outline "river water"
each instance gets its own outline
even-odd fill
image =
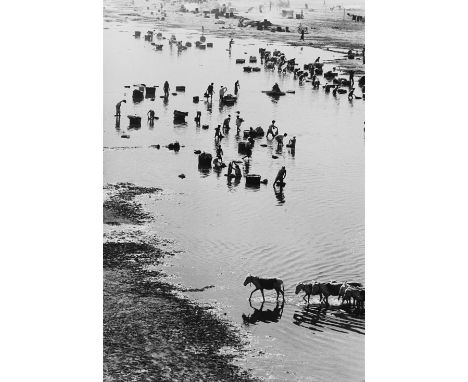
[[[333,298],[329,309],[320,308],[316,296],[308,308],[294,292],[296,283],[305,280],[364,281],[364,100],[348,101],[346,94],[334,97],[320,89],[315,91],[308,82],[300,86],[290,73],[283,76],[271,71],[245,73],[234,59],[258,55],[258,48],[267,45],[257,40],[236,40],[229,56],[227,38],[206,37],[215,46],[206,50],[191,48],[179,54],[162,39],[163,51],[157,51],[146,41],[132,37],[134,30],[148,31],[148,25],[115,22],[104,24],[104,183],[131,182],[141,186],[154,186],[164,189],[162,197],[142,200],[156,218],[149,229],[162,236],[173,239],[181,253],[170,260],[168,272],[173,275],[173,282],[196,288],[214,285],[202,292],[188,293],[191,298],[214,305],[219,313],[237,325],[250,338],[251,350],[240,362],[255,375],[275,380],[348,381],[364,381],[364,317],[344,311]],[[245,187],[245,180],[228,182],[223,172],[199,171],[194,149],[215,153],[214,127],[231,113],[233,126],[237,110],[244,120],[243,128],[261,126],[266,130],[273,118],[282,133],[298,137],[295,153],[286,148],[278,152],[273,141],[257,138],[249,166],[241,164],[242,171],[259,174],[271,182],[256,189]],[[254,294],[251,305],[247,299],[253,287],[243,287],[243,280],[249,274],[284,279],[286,300],[283,307],[275,305],[275,293],[266,292],[267,302],[261,308],[261,294]],[[270,50],[278,49],[301,64],[313,62],[319,55],[323,61],[338,58],[338,54],[307,47],[303,48],[274,44],[266,46]],[[216,91],[223,84],[232,92],[235,80],[240,82],[239,100],[233,107],[219,107],[217,93],[211,106],[203,101],[203,94],[209,82],[214,82]],[[155,100],[147,99],[136,105],[132,101],[133,84],[159,85]],[[225,161],[239,159],[235,126],[222,141]],[[191,30],[175,29],[162,31],[167,38],[174,33],[179,40],[195,42],[201,35]],[[165,102],[160,98],[164,80],[169,81],[172,93],[177,85],[185,85],[187,89]],[[282,89],[296,91],[277,100],[268,97],[260,90],[270,89],[276,81]],[[286,185],[282,192],[275,192],[272,183],[281,165],[287,168]],[[129,130],[127,114],[142,115],[142,128]],[[173,124],[174,109],[188,112],[187,124]],[[159,150],[150,146],[158,144],[162,146],[178,140],[184,147],[176,153],[163,147]],[[114,120],[115,104],[122,99],[128,100],[123,104],[120,125]],[[197,128],[193,120],[197,110],[202,112],[202,124],[210,125],[208,130]],[[159,119],[150,127],[146,121],[146,112],[154,109]],[[192,103],[192,96],[201,96],[199,104]],[[124,131],[130,135],[129,139],[120,138]],[[326,64],[325,71],[332,67]]]

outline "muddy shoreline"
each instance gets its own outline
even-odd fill
[[[161,189],[140,187],[127,183],[105,186],[104,220],[110,230],[105,230],[103,248],[104,290],[104,381],[187,381],[191,380],[216,381],[258,381],[232,362],[245,350],[246,341],[234,326],[214,314],[210,306],[200,305],[185,298],[181,292],[188,290],[171,284],[164,280],[165,275],[160,266],[166,257],[176,254],[170,248],[169,242],[145,231],[143,225],[151,219],[137,199],[141,196],[146,197],[159,193]]]

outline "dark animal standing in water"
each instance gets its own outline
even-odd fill
[[[278,301],[280,292],[284,301],[284,284],[282,280],[274,278],[269,279],[265,279],[254,276],[248,276],[245,280],[243,285],[246,286],[251,283],[256,287],[251,293],[249,300],[250,302],[252,296],[255,291],[260,290],[264,301],[265,301],[263,289],[270,290],[276,289],[277,297]]]
[[[320,293],[320,299],[322,299],[322,296],[320,292],[320,288],[318,283],[309,283],[307,284],[303,283],[299,283],[296,287],[295,293],[297,294],[302,291],[306,292],[305,293],[303,297],[304,301],[306,301],[306,295],[307,297],[307,303],[309,304],[311,294],[312,295],[319,295]]]
[[[340,288],[338,295],[338,299],[339,301],[342,296],[344,298],[345,293],[347,288],[351,286],[352,287],[362,287],[362,284],[357,282],[347,282],[346,280],[345,284],[344,282]]]
[[[326,305],[329,305],[328,298],[330,295],[335,296],[339,296],[340,290],[343,284],[334,282],[324,283],[320,283],[317,282],[313,283],[305,284],[300,282],[296,287],[296,295],[301,291],[305,292],[303,299],[307,296],[307,303],[309,303],[310,297],[312,295],[320,295],[320,302],[325,301]]]

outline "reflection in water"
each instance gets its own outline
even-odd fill
[[[211,172],[212,168],[210,167],[198,166],[198,169],[200,173],[203,176],[201,177],[205,177],[208,176]]]
[[[248,160],[244,161],[244,171],[246,175],[249,174],[250,168],[250,161],[247,159]]]
[[[240,178],[236,178],[228,177],[227,181],[228,189],[229,191],[234,190],[234,188],[238,186],[240,183]]]
[[[309,305],[305,305],[302,310],[295,312],[293,316],[293,324],[303,327],[313,331],[323,332],[327,330],[331,330],[337,332],[346,333],[351,332],[364,335],[365,325],[365,316],[362,314],[358,314],[354,313],[350,310],[346,310],[340,306],[324,306],[317,304],[311,304]]]
[[[266,323],[278,322],[282,316],[284,305],[284,301],[283,299],[281,305],[279,305],[279,301],[276,302],[276,306],[273,310],[269,309],[263,310],[265,302],[262,303],[259,309],[254,307],[251,302],[249,302],[250,306],[255,310],[250,315],[242,314],[243,321],[246,325],[251,324],[255,324],[259,321]]]
[[[285,198],[283,190],[283,187],[279,187],[273,186],[273,187],[275,194],[277,201],[278,199],[278,204],[284,204],[285,202]]]

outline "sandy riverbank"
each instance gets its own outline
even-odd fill
[[[256,380],[232,362],[235,356],[243,352],[245,341],[231,324],[213,314],[209,306],[201,306],[181,296],[181,289],[163,280],[163,273],[158,266],[162,263],[165,257],[174,255],[167,242],[144,231],[144,223],[151,219],[136,198],[153,196],[161,191],[156,188],[145,188],[126,183],[105,187],[104,224],[116,226],[116,229],[106,230],[104,237],[103,263],[104,271],[104,381],[186,381],[192,380],[215,381],[251,381]]]

